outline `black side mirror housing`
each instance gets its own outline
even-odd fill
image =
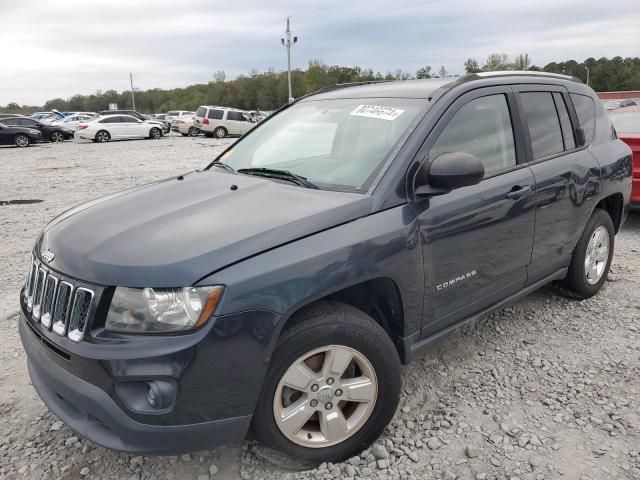
[[[427,168],[426,177],[429,184],[416,186],[415,193],[418,196],[425,197],[443,194],[457,188],[474,185],[481,181],[485,173],[484,166],[478,158],[472,155],[462,152],[442,153],[437,157],[426,167],[426,162],[422,168]]]
[[[576,129],[576,136],[577,146],[580,147],[584,146],[586,143],[586,135],[583,127],[579,126]]]

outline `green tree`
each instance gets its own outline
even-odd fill
[[[477,60],[473,58],[469,58],[464,62],[465,72],[468,74],[477,73],[481,72],[481,69]]]
[[[430,66],[424,66],[419,69],[416,73],[416,79],[426,79],[431,78],[431,73],[432,67]]]
[[[521,53],[515,57],[513,65],[513,70],[529,70],[531,66],[531,61],[529,55],[526,53]]]
[[[513,65],[510,63],[509,56],[505,53],[493,53],[488,56],[484,66],[482,68],[483,71],[496,71],[509,70],[513,69]]]

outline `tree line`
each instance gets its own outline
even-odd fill
[[[216,72],[209,83],[167,90],[155,89],[135,92],[136,110],[146,113],[166,112],[170,110],[194,110],[200,105],[214,105],[229,106],[249,110],[274,110],[285,104],[288,98],[287,73],[270,70],[264,72],[252,71],[229,80],[223,71]],[[604,57],[599,59],[589,58],[581,62],[570,60],[550,63],[541,68],[533,64],[528,54],[522,53],[512,59],[505,53],[492,53],[482,63],[471,57],[464,64],[465,73],[504,70],[535,70],[576,76],[597,91],[640,90],[640,57],[624,58],[617,56],[610,59]],[[415,74],[401,70],[383,73],[359,67],[328,66],[319,59],[310,61],[306,70],[297,69],[292,72],[292,91],[296,98],[334,84],[353,82],[455,77],[443,66],[436,70],[427,65],[418,69]],[[67,99],[57,98],[48,101],[41,107],[19,105],[13,102],[0,109],[8,113],[30,113],[36,110],[85,111],[98,111],[107,109],[109,104],[114,103],[121,109],[132,109],[131,91],[106,90],[87,95],[75,95]]]

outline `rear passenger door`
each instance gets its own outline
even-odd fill
[[[528,268],[528,284],[533,283],[568,265],[575,245],[595,205],[594,201],[598,192],[600,173],[599,165],[587,149],[576,144],[576,116],[568,92],[561,86],[523,85],[516,87],[526,141],[528,162],[535,179],[536,226],[531,263]]]

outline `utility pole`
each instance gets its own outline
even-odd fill
[[[291,48],[297,41],[297,36],[294,36],[292,41],[292,33],[290,29],[290,17],[287,17],[285,34],[287,39],[281,38],[282,45],[287,48],[288,75],[288,99],[289,103],[292,103],[294,99],[292,94],[291,77]]]
[[[590,75],[590,71],[589,67],[586,67],[586,72],[587,74],[586,79],[586,83],[588,87],[589,85]]]
[[[133,76],[131,72],[130,73],[130,78],[131,92],[133,108],[134,112],[136,110],[135,103],[135,99],[133,83]]]

